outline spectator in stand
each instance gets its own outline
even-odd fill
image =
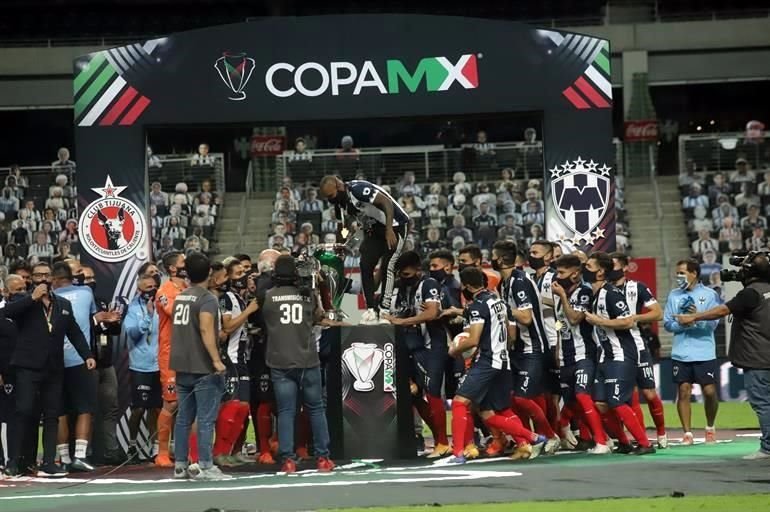
[[[420,249],[423,254],[427,254],[434,251],[446,248],[446,244],[444,240],[441,240],[440,236],[440,232],[438,228],[430,227],[427,231],[426,235],[427,239],[420,244]]]
[[[46,234],[43,232],[37,232],[35,235],[35,243],[29,246],[28,257],[36,256],[39,261],[46,261],[50,263],[55,254],[55,248],[48,240]]]
[[[284,176],[281,180],[281,184],[279,188],[276,193],[276,199],[280,199],[282,197],[281,190],[282,187],[287,187],[290,189],[292,196],[299,202],[302,198],[302,192],[299,188],[294,186],[292,179],[288,176]]]
[[[470,184],[466,181],[466,177],[465,173],[459,171],[454,173],[453,178],[453,188],[454,194],[462,194],[468,196],[472,195],[472,188]]]
[[[473,232],[465,226],[465,217],[461,215],[455,215],[453,218],[453,227],[447,231],[447,239],[453,240],[459,236],[465,244],[471,243],[473,239]]]
[[[277,245],[288,248],[293,246],[293,240],[291,236],[287,234],[286,226],[282,224],[276,224],[273,228],[273,235],[269,237],[268,242],[268,247],[273,248]],[[278,238],[280,238],[280,243],[276,243]]]
[[[180,224],[180,219],[176,216],[172,216],[169,221],[168,226],[164,228],[161,232],[161,236],[170,238],[174,242],[177,240],[185,240],[187,236],[186,235],[186,231]]]
[[[183,247],[185,255],[188,256],[192,253],[198,252],[202,252],[200,241],[197,237],[193,235],[187,238]]]
[[[514,185],[514,172],[512,168],[506,167],[501,170],[501,180],[497,186],[497,193],[509,192],[511,187]]]
[[[425,201],[428,206],[435,206],[442,210],[446,210],[448,203],[448,199],[443,193],[442,185],[438,183],[433,183],[430,187],[429,194],[425,196]]]
[[[268,240],[272,240],[272,244],[268,244],[268,248],[279,251],[279,252],[283,252],[284,250],[288,252],[288,245],[284,236],[278,235],[274,235]]]
[[[60,147],[57,153],[58,159],[52,163],[52,172],[56,173],[63,172],[68,175],[74,173],[76,170],[76,163],[70,159],[70,154],[69,150],[65,147]]]
[[[326,233],[323,238],[323,242],[326,244],[333,244],[337,242],[336,234],[332,233]]]
[[[194,227],[192,232],[192,236],[198,239],[199,246],[201,252],[208,254],[210,251],[210,243],[208,239],[203,235],[203,231],[201,227]]]
[[[414,195],[422,196],[422,191],[420,187],[416,185],[414,172],[410,171],[406,171],[401,179],[397,182],[395,186],[397,195],[401,196],[405,195],[405,188],[409,187]]]
[[[45,203],[45,207],[53,210],[56,212],[63,210],[67,207],[65,200],[63,196],[63,188],[56,186],[51,188],[51,196],[47,199]]]
[[[479,204],[479,214],[473,217],[473,227],[477,234],[480,229],[497,229],[497,219],[495,215],[490,212],[489,204],[485,201],[484,201]]]
[[[20,201],[24,198],[24,190],[17,185],[16,177],[12,176],[7,176],[5,182],[5,188],[12,190],[12,195]]]
[[[715,291],[721,301],[724,302],[725,300],[725,296],[720,272],[714,272],[709,275],[709,280],[708,287]]]
[[[747,207],[751,205],[756,205],[758,208],[761,204],[761,199],[755,192],[755,187],[754,183],[743,182],[740,186],[741,192],[735,196],[734,200],[736,208]]]
[[[692,242],[691,246],[692,252],[696,257],[700,258],[705,251],[708,250],[718,251],[719,249],[717,240],[710,237],[710,232],[706,230],[698,231],[698,239]]]
[[[743,248],[742,230],[735,226],[733,217],[727,217],[722,220],[722,227],[719,231],[719,242],[728,242],[729,251],[735,251]]]
[[[446,228],[446,215],[445,211],[441,209],[437,206],[429,206],[425,212],[425,216],[427,220],[427,225],[442,228]]]
[[[745,231],[757,227],[764,229],[767,229],[767,222],[766,218],[759,215],[759,207],[756,205],[752,205],[748,207],[748,212],[747,216],[741,219],[741,229]]]
[[[450,199],[450,203],[447,209],[447,216],[453,216],[460,215],[464,217],[470,217],[472,211],[470,206],[466,202],[466,195],[459,193],[453,194]]]
[[[722,265],[717,260],[717,252],[712,250],[707,250],[703,252],[703,261],[701,264],[701,280],[707,285],[711,274],[715,272],[718,273],[722,270]]]
[[[214,224],[214,217],[208,214],[208,207],[205,205],[199,205],[196,211],[196,215],[190,219],[190,225],[193,227],[199,227],[203,228],[213,226]]]
[[[155,260],[158,261],[162,260],[164,256],[168,254],[176,251],[176,248],[174,247],[172,238],[167,235],[162,237],[160,246],[157,253]]]
[[[308,246],[308,240],[307,236],[304,232],[300,231],[295,237],[293,246],[291,250],[292,256],[297,257],[307,254]]]
[[[58,243],[58,249],[56,254],[53,258],[52,262],[55,263],[69,259],[75,257],[71,253],[71,246],[67,241],[63,241]]]
[[[23,262],[23,258],[18,254],[18,249],[15,243],[8,243],[4,248],[3,252],[2,263],[5,266],[10,269],[13,266]]]
[[[300,232],[304,234],[307,239],[307,243],[311,245],[315,245],[319,243],[319,239],[318,235],[314,234],[314,230],[312,222],[304,222],[300,227]]]
[[[702,193],[702,187],[698,184],[692,184],[689,188],[689,195],[682,199],[682,208],[685,210],[691,210],[698,206],[702,206],[705,208],[709,208],[709,200],[707,196]]]
[[[295,141],[295,148],[293,152],[289,157],[289,165],[292,171],[297,171],[301,175],[303,170],[306,173],[312,169],[312,164],[313,156],[312,151],[308,150],[306,146],[306,140],[302,137],[298,137]]]
[[[522,213],[528,213],[532,211],[540,212],[544,212],[544,204],[540,197],[540,191],[536,188],[530,187],[525,191],[526,202],[522,206]],[[536,205],[536,210],[529,207],[533,205]]]
[[[695,184],[702,185],[704,184],[704,180],[702,176],[696,173],[696,167],[693,165],[686,165],[683,173],[679,175],[679,187],[689,187]]]
[[[157,241],[160,237],[160,233],[164,225],[164,219],[158,215],[158,207],[153,204],[150,207],[150,226],[152,230],[153,239]]]
[[[42,216],[39,210],[36,209],[35,202],[31,200],[25,201],[25,207],[22,209],[27,211],[30,220],[36,223],[38,223],[42,220]]]
[[[411,218],[417,219],[422,217],[422,211],[425,207],[425,204],[422,199],[414,195],[412,188],[408,187],[405,190],[405,195],[399,199],[399,202],[404,209],[409,214]]]
[[[197,155],[196,153],[191,160],[191,166],[213,166],[215,162],[214,157],[210,153],[210,146],[206,143],[199,144]]]
[[[496,194],[491,192],[488,184],[482,181],[477,187],[477,194],[472,199],[473,204],[477,212],[480,211],[480,204],[486,202],[491,213],[496,214],[496,210],[497,198]]]
[[[543,239],[543,226],[539,223],[535,223],[530,226],[529,231],[529,236],[525,239],[525,243],[527,247],[531,246],[535,241]]]
[[[713,219],[707,218],[707,211],[705,207],[699,205],[693,210],[694,218],[689,223],[689,232],[697,232],[702,230],[713,231],[714,229]]]
[[[729,179],[730,183],[739,183],[748,182],[753,183],[756,181],[755,172],[748,170],[748,162],[744,157],[740,157],[735,161],[736,170],[731,173]]]
[[[736,208],[731,204],[728,196],[724,195],[720,195],[717,200],[718,202],[718,207],[712,210],[712,216],[717,227],[721,226],[724,218],[731,217],[734,219],[740,219],[737,208]]]
[[[341,140],[341,148],[337,149],[335,155],[338,170],[340,175],[348,179],[350,176],[355,174],[359,169],[360,154],[359,150],[355,148],[353,138],[349,135],[344,135]]]
[[[732,188],[730,184],[726,182],[725,176],[721,173],[716,173],[713,178],[713,184],[709,186],[708,193],[711,204],[716,204],[718,196],[723,194],[728,196],[732,193]]]
[[[14,164],[10,166],[9,173],[8,177],[6,177],[6,185],[11,177],[15,178],[16,186],[20,189],[22,193],[22,197],[20,199],[24,197],[29,186],[27,178],[21,174],[21,169],[18,165]]]
[[[55,177],[54,183],[49,189],[49,196],[53,196],[56,186],[62,190],[62,197],[66,199],[72,198],[76,196],[76,192],[74,188],[68,184],[69,181],[66,175],[60,174]]]
[[[166,212],[169,206],[169,195],[161,190],[161,185],[159,182],[156,181],[151,184],[151,190],[149,196],[149,202],[151,206],[155,206],[161,210],[162,214]]]
[[[19,200],[12,189],[6,186],[2,190],[0,194],[0,211],[8,218],[12,218],[16,217],[19,210]]]
[[[285,226],[287,234],[294,235],[296,232],[296,216],[293,214],[287,214],[282,212],[277,214],[277,221],[274,223],[280,224]]]
[[[479,171],[485,172],[496,166],[496,159],[495,144],[488,141],[487,134],[485,130],[478,130],[476,141],[472,147],[474,151],[476,159],[476,169]]]
[[[221,203],[221,198],[218,193],[215,189],[213,184],[210,179],[205,179],[201,184],[201,190],[197,198],[197,202],[200,203],[200,199],[204,194],[208,194],[210,198],[210,204],[214,206],[219,206]]]
[[[275,207],[275,211],[284,211],[287,209],[291,212],[295,212],[299,210],[299,202],[293,197],[292,190],[286,186],[282,186],[279,191],[280,193],[280,199],[276,202]]]
[[[44,221],[42,224],[42,231],[46,238],[47,242],[55,246],[58,242],[58,234],[53,232],[53,223],[50,221]]]
[[[767,244],[767,239],[765,236],[765,231],[762,227],[758,226],[752,229],[752,236],[746,239],[744,243],[744,249],[748,251],[757,251],[765,248]]]
[[[524,238],[522,229],[518,224],[516,215],[512,214],[505,214],[504,223],[498,230],[497,234],[499,239],[504,240],[506,239],[516,241]]]
[[[19,254],[24,258],[27,254],[27,249],[31,242],[31,231],[24,224],[24,220],[17,220],[12,223],[12,230],[10,234],[10,240],[19,248]]]
[[[308,188],[306,191],[306,198],[301,201],[299,205],[299,211],[306,213],[310,213],[321,212],[324,207],[323,201],[318,199],[318,195],[317,189],[313,188]]]
[[[152,148],[148,145],[146,147],[146,155],[148,168],[158,169],[162,168],[162,164],[160,160],[157,156],[153,154]]]
[[[337,218],[336,214],[336,210],[333,206],[323,211],[322,216],[321,230],[323,234],[332,233],[336,233],[340,230],[341,226],[341,221]]]
[[[763,176],[765,180],[759,184],[758,188],[758,192],[760,196],[770,196],[770,172],[765,172]]]
[[[528,202],[523,206],[526,208],[525,213],[522,217],[522,223],[526,226],[530,226],[534,224],[544,224],[544,212],[541,208],[541,205],[537,202]]]

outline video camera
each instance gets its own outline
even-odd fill
[[[763,255],[770,260],[770,249],[764,249],[757,251],[734,251],[729,260],[729,265],[741,267],[737,270],[724,269],[720,271],[720,277],[723,282],[739,282],[743,283],[750,279],[754,278],[767,281],[770,281],[770,267],[766,266],[759,267],[751,262],[759,255]]]

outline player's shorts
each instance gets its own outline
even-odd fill
[[[0,423],[9,423],[15,419],[15,413],[16,391],[14,373],[10,371],[3,374],[3,384],[0,388]]]
[[[714,359],[709,361],[689,362],[685,362],[672,360],[672,370],[674,382],[678,384],[685,383],[695,383],[701,386],[716,384],[717,382],[716,376],[719,371],[718,361]]]
[[[637,363],[633,361],[605,361],[603,364],[604,380],[604,390],[608,405],[612,408],[616,408],[624,404],[630,404],[636,382],[636,377]]]
[[[591,395],[594,402],[607,402],[607,396],[605,392],[604,381],[605,377],[604,368],[604,363],[594,363],[594,367],[595,369],[594,374],[593,387]]]
[[[553,356],[550,351],[544,355],[544,385],[547,392],[551,394],[557,395],[561,394],[560,370],[558,366],[558,361]]]
[[[271,371],[263,359],[256,360],[252,359],[250,363],[251,370],[250,375],[251,394],[250,399],[256,403],[264,403],[275,402],[275,397],[273,389],[273,385],[271,375]]]
[[[441,397],[443,385],[446,352],[427,350],[423,349],[410,353],[410,360],[412,364],[411,373],[411,378],[421,391],[435,397]]]
[[[513,391],[514,395],[525,398],[532,398],[544,394],[544,378],[545,369],[544,356],[541,354],[515,354],[512,360],[513,372]]]
[[[95,413],[97,406],[98,374],[95,370],[88,370],[85,364],[79,365],[64,369],[63,376],[63,414],[74,414],[78,415]]]
[[[251,387],[251,381],[248,366],[244,364],[239,364],[227,363],[227,373],[225,383],[225,392],[222,399],[223,402],[234,400],[247,403],[250,401]]]
[[[595,369],[595,365],[592,360],[584,359],[572,365],[568,365],[561,368],[560,375],[561,394],[566,404],[574,399],[577,394],[585,394],[591,396],[594,387]]]
[[[176,377],[176,372],[173,370],[161,368],[159,372],[162,392],[163,401],[170,402],[177,402]]]
[[[488,410],[501,411],[511,407],[511,382],[510,369],[494,369],[487,365],[474,364],[460,380],[456,395],[469,399],[474,404],[482,411]]]
[[[648,350],[644,350],[639,353],[639,359],[636,378],[636,384],[639,389],[656,389],[656,384],[654,374],[652,356]]]
[[[162,398],[160,378],[160,372],[141,372],[130,370],[131,396],[131,408],[158,409],[162,407]]]

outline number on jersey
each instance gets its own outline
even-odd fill
[[[281,324],[293,324],[298,325],[302,323],[303,313],[303,308],[302,304],[281,304],[280,307],[281,315],[280,320]]]
[[[173,325],[188,325],[190,317],[190,308],[189,304],[176,304],[173,319]]]

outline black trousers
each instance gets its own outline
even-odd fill
[[[375,297],[376,290],[374,272],[379,262],[379,281],[382,288],[381,297],[381,307],[385,312],[390,310],[391,297],[395,282],[395,262],[402,253],[407,233],[408,227],[402,226],[394,228],[397,238],[397,243],[395,249],[389,249],[385,235],[385,226],[377,222],[366,233],[360,247],[360,265],[362,286],[367,308],[377,308]]]
[[[17,456],[18,446],[16,442],[16,433],[17,427],[15,419],[16,412],[15,401],[15,375],[11,372],[5,372],[3,375],[3,381],[4,385],[0,387],[0,427],[5,423],[7,445],[0,440],[0,466],[5,466],[7,461],[13,460]]]
[[[48,369],[36,370],[21,368],[16,368],[16,423],[17,445],[22,456],[27,456],[30,446],[37,443],[38,422],[42,411],[43,421],[43,464],[54,463],[56,453],[58,418],[62,410],[62,387],[63,375],[61,369],[55,370]],[[25,461],[30,463],[35,461]]]

